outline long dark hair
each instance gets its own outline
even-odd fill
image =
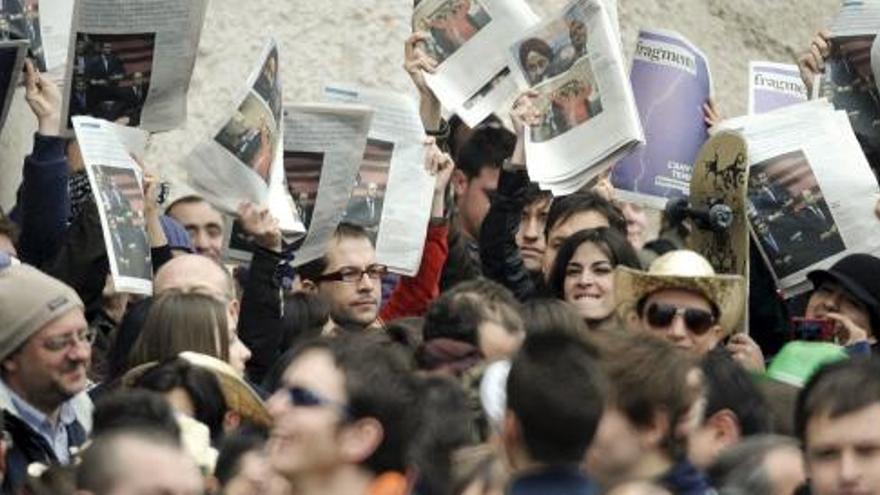
[[[566,267],[578,248],[583,244],[588,242],[593,244],[606,255],[613,266],[621,265],[636,269],[642,268],[636,252],[625,236],[615,229],[604,227],[581,230],[570,236],[562,245],[559,250],[549,276],[549,286],[551,294],[560,299],[564,299],[564,283],[566,276]]]

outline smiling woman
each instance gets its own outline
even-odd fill
[[[613,322],[617,303],[614,293],[614,269],[618,264],[638,269],[640,265],[636,253],[623,235],[614,229],[602,228],[581,230],[568,238],[560,248],[549,276],[549,285],[555,297],[572,304],[585,321],[590,329],[602,328]]]

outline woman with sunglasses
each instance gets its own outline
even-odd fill
[[[613,329],[619,323],[616,314],[617,302],[614,288],[614,270],[619,265],[637,269],[641,268],[637,255],[625,237],[614,229],[602,227],[578,231],[567,239],[560,248],[549,276],[549,286],[554,296],[571,304],[584,320],[590,330]]]
[[[677,250],[668,253],[656,259],[647,272],[624,268],[617,270],[615,288],[627,325],[632,328],[662,335],[678,347],[703,356],[717,346],[738,327],[743,314],[745,295],[745,281],[742,276],[716,274],[710,263],[695,251]]]

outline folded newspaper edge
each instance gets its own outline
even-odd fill
[[[0,51],[4,52],[4,62],[6,62],[5,52],[8,50],[14,50],[15,52],[10,69],[8,73],[9,79],[5,81],[0,81],[5,92],[5,98],[0,103],[0,130],[4,127],[15,91],[15,87],[21,75],[24,64],[29,43],[27,40],[14,40],[10,41],[0,41]]]

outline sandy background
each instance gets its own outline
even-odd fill
[[[210,0],[189,98],[189,117],[185,128],[153,137],[147,160],[159,167],[164,176],[179,176],[176,165],[195,143],[210,136],[235,104],[231,101],[251,69],[267,37],[275,36],[280,42],[285,102],[316,100],[324,82],[345,81],[410,92],[410,81],[402,69],[403,41],[409,32],[410,0],[248,0]],[[744,114],[747,102],[747,64],[749,60],[790,62],[808,43],[812,34],[832,17],[840,0],[787,0],[772,2],[752,0],[620,0],[620,19],[625,52],[630,57],[639,27],[667,28],[682,33],[704,51],[709,58],[715,81],[716,96],[726,116]],[[22,159],[29,152],[36,124],[19,90],[0,138],[0,207],[10,208],[20,179]],[[564,5],[567,0],[528,0],[539,15],[548,14]]]

